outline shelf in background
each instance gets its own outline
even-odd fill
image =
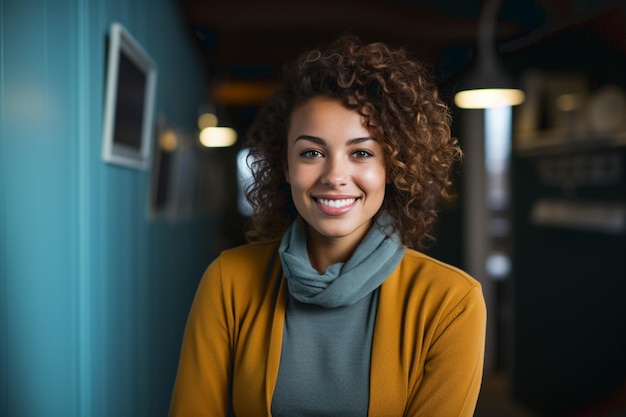
[[[516,138],[514,141],[514,155],[524,157],[573,153],[577,153],[589,151],[610,149],[622,147],[626,147],[626,128],[619,131],[604,135],[581,137],[570,137],[561,134],[547,133],[541,132],[532,137]]]

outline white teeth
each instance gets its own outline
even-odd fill
[[[355,202],[356,198],[351,198],[347,199],[332,200],[328,199],[318,199],[318,200],[320,204],[334,208],[338,208],[346,206],[351,204]]]

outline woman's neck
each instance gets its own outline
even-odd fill
[[[345,237],[329,238],[321,235],[309,227],[307,243],[307,250],[311,266],[321,274],[331,265],[336,263],[348,261],[363,238],[356,240]]]

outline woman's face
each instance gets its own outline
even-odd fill
[[[383,202],[385,194],[386,176],[385,156],[381,144],[371,137],[370,132],[364,127],[362,118],[356,111],[347,109],[339,100],[316,96],[293,110],[288,131],[286,179],[290,186],[295,207],[308,224],[310,232],[324,238],[345,240],[349,244],[356,245],[364,237]]]

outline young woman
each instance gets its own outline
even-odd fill
[[[479,392],[483,365],[486,312],[480,285],[467,274],[411,248],[422,248],[435,221],[438,198],[448,196],[451,169],[462,153],[450,133],[450,114],[422,66],[408,58],[406,51],[379,43],[364,44],[346,35],[324,49],[306,53],[284,72],[284,86],[260,112],[248,135],[254,183],[247,195],[254,209],[248,245],[225,251],[211,264],[202,278],[188,320],[169,416],[386,416],[472,416]]]

